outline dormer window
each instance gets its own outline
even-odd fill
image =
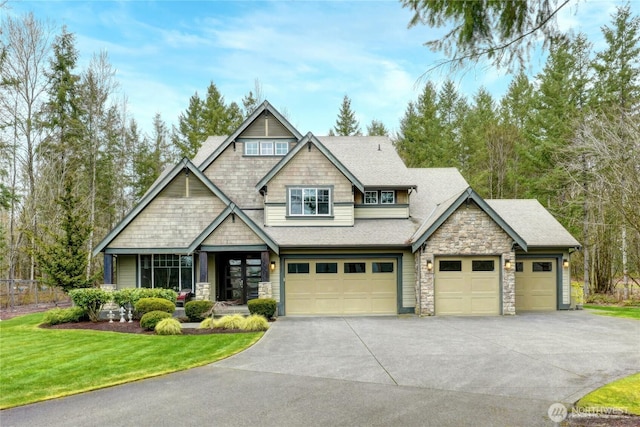
[[[245,141],[244,144],[244,154],[247,156],[283,156],[287,154],[289,150],[289,142],[267,141]]]
[[[377,191],[365,191],[364,198],[364,204],[372,205],[381,204],[395,204],[395,191],[391,190],[383,190]]]

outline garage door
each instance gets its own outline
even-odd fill
[[[461,257],[456,258],[436,258],[435,267],[435,315],[493,315],[500,314],[499,257]]]
[[[367,314],[397,314],[397,265],[395,259],[324,259],[320,260],[308,259],[286,260],[285,281],[285,311],[287,315],[304,315],[311,314],[318,315]]]
[[[523,259],[516,262],[515,284],[516,296],[516,311],[533,311],[556,310],[557,306],[557,278],[556,263],[555,259]]]

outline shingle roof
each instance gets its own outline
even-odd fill
[[[358,247],[363,246],[378,247],[409,246],[407,240],[418,225],[413,219],[382,219],[370,220],[356,220],[353,227],[305,227],[291,226],[263,227],[264,231],[277,242],[280,247],[313,248]],[[247,211],[248,216],[257,224],[264,224],[263,211]]]
[[[379,187],[409,188],[416,185],[413,178],[407,171],[406,167],[396,151],[390,139],[384,136],[374,136],[370,137],[360,136],[341,137],[337,136],[322,136],[317,139],[334,154],[347,169],[352,172],[365,187]]]
[[[486,201],[527,243],[528,247],[579,247],[580,243],[535,199],[495,199]]]
[[[407,171],[418,186],[416,190],[411,193],[410,208],[412,217],[424,220],[433,212],[436,207],[447,207],[446,202],[452,203],[455,198],[463,191],[467,189],[469,185],[459,171],[455,168],[409,168]]]
[[[226,140],[227,136],[209,136],[203,143],[198,151],[192,160],[192,163],[198,167],[200,167],[203,162]]]

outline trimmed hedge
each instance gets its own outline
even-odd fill
[[[141,298],[135,305],[135,310],[138,316],[143,316],[143,315],[152,311],[163,311],[172,314],[175,310],[175,304],[165,299],[161,298]]]
[[[184,308],[185,310],[185,314],[190,322],[200,322],[207,317],[206,313],[210,311],[213,306],[213,302],[208,300],[199,300],[195,301],[191,301],[185,304]]]
[[[159,321],[156,326],[155,329],[156,334],[161,335],[178,335],[182,334],[182,330],[181,325],[179,321],[172,317],[170,318],[166,318]]]
[[[150,330],[154,330],[158,322],[163,319],[172,317],[172,314],[162,311],[154,310],[156,311],[151,311],[143,315],[140,321],[140,325],[145,329]]]
[[[271,319],[274,315],[277,307],[277,302],[273,299],[267,298],[265,299],[254,299],[248,301],[248,309],[251,314],[256,314],[261,315],[267,319]]]
[[[45,312],[43,324],[54,325],[65,323],[73,323],[78,322],[86,318],[86,313],[82,308],[78,307],[62,308],[55,308]]]

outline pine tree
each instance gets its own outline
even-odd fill
[[[42,273],[42,281],[50,286],[58,286],[68,293],[70,289],[92,287],[96,277],[87,278],[86,274],[88,257],[86,247],[90,229],[85,219],[87,214],[79,208],[79,200],[69,175],[64,178],[64,190],[57,202],[62,214],[61,221],[59,225],[60,231],[56,233],[48,228],[48,234],[51,241],[40,240],[38,255],[39,266]]]
[[[389,132],[383,123],[380,121],[373,119],[369,125],[367,125],[367,135],[370,136],[388,136]]]
[[[400,131],[395,144],[398,153],[408,167],[436,167],[441,165],[442,154],[439,149],[438,143],[443,131],[443,127],[437,112],[437,93],[432,83],[428,81],[416,102],[410,102],[400,123]]]
[[[347,95],[344,95],[336,123],[333,129],[336,135],[343,136],[348,136],[361,135],[361,133],[358,120],[356,119],[355,114],[351,108],[351,101]]]

